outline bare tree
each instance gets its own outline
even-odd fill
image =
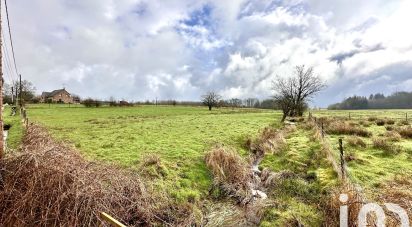
[[[322,90],[325,86],[324,82],[314,73],[313,66],[306,69],[304,65],[300,66],[296,66],[295,72],[293,76],[288,78],[280,78],[278,75],[273,82],[273,89],[275,92],[274,99],[277,106],[282,109],[283,113],[282,121],[284,121],[287,116],[302,116],[304,111],[307,107],[307,102],[317,93]]]
[[[212,109],[212,107],[217,106],[221,97],[220,95],[212,91],[208,92],[202,96],[202,101],[204,105],[208,106],[210,112]]]
[[[241,100],[237,98],[233,98],[228,101],[231,107],[241,107],[242,103],[242,100]]]

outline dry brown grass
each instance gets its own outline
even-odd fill
[[[382,150],[386,154],[399,154],[402,150],[402,148],[401,147],[396,145],[392,143],[388,143],[384,138],[373,138],[372,143],[373,141],[373,146],[374,148]]]
[[[361,208],[364,203],[364,200],[360,192],[356,187],[351,184],[346,184],[332,191],[330,198],[327,202],[325,206],[325,212],[327,213],[326,218],[326,226],[339,226],[339,214],[340,206],[348,205],[348,222],[349,226],[357,226],[357,219],[359,212]],[[348,198],[347,202],[343,203],[339,199],[341,194],[347,194]]]
[[[405,126],[410,125],[409,121],[403,120],[401,121],[400,121],[396,124],[399,126]]]
[[[390,141],[393,142],[397,142],[401,141],[402,137],[401,136],[398,132],[394,131],[387,131],[384,136]]]
[[[395,120],[391,119],[387,119],[389,120],[386,120],[386,124],[390,125],[394,125],[395,124]]]
[[[358,160],[358,157],[356,153],[352,151],[348,152],[347,152],[344,157],[347,162]]]
[[[357,126],[352,126],[346,122],[340,121],[334,121],[336,122],[332,122],[327,128],[327,133],[331,134],[344,135],[354,135],[364,137],[370,137],[372,134],[368,131],[367,130]]]
[[[373,117],[368,117],[368,121],[371,122],[378,120],[377,119],[377,117],[375,117],[371,116]]]
[[[216,147],[206,154],[205,158],[206,164],[210,171],[212,172],[214,180],[214,184],[223,190],[227,194],[236,198],[243,203],[247,203],[246,200],[250,198],[250,193],[249,184],[253,177],[250,165],[235,151],[231,149],[220,146],[216,146]]]
[[[408,139],[412,138],[412,127],[410,126],[406,126],[402,127],[397,130],[402,137],[404,138],[408,138]]]
[[[362,139],[356,136],[351,136],[349,137],[348,137],[346,141],[347,143],[348,144],[353,147],[360,147],[365,148],[367,145]]]
[[[160,156],[156,154],[146,154],[148,155],[144,155],[141,159],[142,160],[139,165],[138,167],[139,173],[140,175],[149,178],[159,178],[166,177],[168,173],[167,169],[162,163]]]
[[[370,127],[371,123],[372,122],[362,120],[358,122],[360,123],[359,124],[364,127]]]
[[[284,150],[287,146],[286,140],[284,134],[290,129],[286,129],[286,131],[285,132],[281,130],[277,130],[271,127],[267,127],[262,130],[262,131],[259,136],[256,140],[249,143],[249,147],[251,152],[256,155],[257,154],[261,154],[258,156],[269,153],[278,153]]]
[[[394,126],[390,125],[386,126],[385,125],[385,129],[388,131],[393,131],[395,129]]]
[[[153,191],[136,173],[110,165],[86,161],[75,151],[62,144],[54,142],[43,128],[35,126],[30,126],[24,139],[22,151],[0,161],[2,175],[4,183],[0,189],[0,222],[2,226],[98,226],[101,222],[98,214],[103,211],[110,214],[128,226],[154,225],[190,225],[195,223],[192,206],[188,204],[176,204],[166,195]]]
[[[412,223],[412,192],[410,189],[412,186],[412,178],[408,175],[397,175],[394,179],[390,181],[386,181],[385,183],[381,184],[379,188],[382,193],[378,193],[378,198],[375,199],[380,202],[388,202],[397,204],[406,210],[409,216],[410,223]],[[387,226],[399,226],[399,221],[397,216],[392,214],[394,213],[386,212],[388,218],[387,222]]]

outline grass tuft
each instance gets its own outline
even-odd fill
[[[373,122],[377,120],[377,117],[368,117],[368,120],[369,122]]]
[[[408,127],[402,127],[398,129],[399,134],[404,138],[410,139],[411,137],[412,139],[412,127],[410,126],[406,126]]]
[[[349,136],[351,137],[347,138],[347,144],[353,147],[360,147],[365,148],[367,145],[364,140],[363,140],[360,138],[356,136]]]
[[[384,153],[388,155],[391,154],[399,154],[402,150],[402,148],[398,146],[391,143],[389,143],[385,140],[381,138],[373,138],[372,143],[373,141],[373,147],[380,150],[384,151]]]
[[[389,131],[387,132],[386,132],[384,136],[390,141],[393,142],[397,142],[401,141],[402,137],[401,136],[398,132],[394,131]]]
[[[376,125],[380,126],[384,126],[386,122],[385,121],[384,119],[379,119],[375,121],[376,123]]]
[[[387,121],[386,119],[386,124],[390,125],[394,125],[395,123],[396,122],[392,119],[388,119]]]
[[[249,164],[235,151],[231,149],[220,146],[216,146],[216,147],[206,154],[205,158],[206,164],[213,176],[214,180],[214,184],[222,189],[226,193],[232,196],[237,197],[242,200],[249,194],[248,182],[250,182],[251,178],[251,172]]]
[[[365,137],[370,137],[372,134],[368,131],[367,130],[357,126],[352,126],[346,122],[339,121],[335,121],[329,125],[327,129],[327,133],[331,134],[344,135],[355,135]]]

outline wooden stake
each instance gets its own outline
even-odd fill
[[[126,226],[112,217],[106,213],[105,212],[101,212],[100,218],[103,220],[104,220],[109,223],[110,223],[111,226],[116,227],[126,227]]]
[[[341,164],[341,168],[342,178],[344,178],[345,174],[344,163],[345,165],[344,161],[344,157],[343,142],[342,138],[339,138],[339,145]]]

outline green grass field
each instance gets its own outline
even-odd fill
[[[12,150],[16,150],[19,146],[22,140],[24,133],[24,129],[22,123],[21,117],[19,113],[19,111],[17,111],[15,116],[11,116],[11,107],[9,106],[5,108],[4,113],[4,125],[10,125],[11,127],[8,132],[7,145],[8,148]]]
[[[204,162],[204,155],[216,144],[232,147],[247,159],[248,153],[244,146],[247,138],[255,138],[264,127],[280,128],[280,112],[267,110],[222,108],[209,111],[204,107],[160,106],[113,107],[87,108],[77,105],[29,105],[28,110],[29,120],[44,126],[55,139],[63,141],[79,150],[87,159],[113,163],[139,171],[152,179],[158,189],[171,194],[177,201],[188,202],[209,200],[213,195],[209,194],[212,184],[212,177]],[[300,178],[281,182],[269,196],[278,206],[267,209],[260,225],[267,226],[286,226],[296,220],[308,226],[320,226],[326,216],[319,202],[326,192],[339,184],[338,177],[322,152],[322,146],[319,140],[314,139],[312,130],[302,127],[306,123],[298,123],[297,128],[285,137],[287,146],[280,152],[266,155],[260,166],[276,172],[287,170],[297,174]],[[311,112],[318,117],[348,117],[351,113],[351,120],[345,120],[371,132],[373,136],[363,139],[367,147],[353,147],[346,144],[350,136],[342,135],[326,135],[338,158],[338,138],[344,138],[345,153],[354,155],[354,160],[347,161],[351,180],[363,187],[367,193],[380,190],[379,185],[392,181],[396,175],[412,174],[412,139],[402,139],[394,144],[402,147],[402,153],[386,155],[382,150],[372,147],[372,139],[377,138],[385,139],[386,126],[378,126],[372,121],[366,128],[360,122],[371,116],[383,119],[388,118],[396,118],[399,123],[408,112],[412,118],[412,110],[397,110],[329,111],[324,110]],[[14,125],[10,131],[9,146],[17,147],[23,132],[18,116],[5,118]],[[147,157],[154,154],[160,157],[161,165],[141,170],[141,165]]]
[[[278,122],[279,112],[250,109],[216,109],[209,111],[203,107],[142,106],[122,108],[116,107],[86,108],[80,106],[56,105],[33,105],[28,107],[28,115],[31,122],[36,122],[46,127],[54,137],[73,145],[88,159],[115,163],[126,167],[137,168],[145,155],[154,154],[159,155],[164,167],[160,174],[153,170],[153,175],[161,175],[159,182],[159,187],[172,192],[178,200],[198,198],[206,194],[211,184],[211,178],[203,161],[205,152],[216,143],[223,143],[236,148],[243,153],[247,153],[242,147],[246,136],[257,135],[259,129]]]

